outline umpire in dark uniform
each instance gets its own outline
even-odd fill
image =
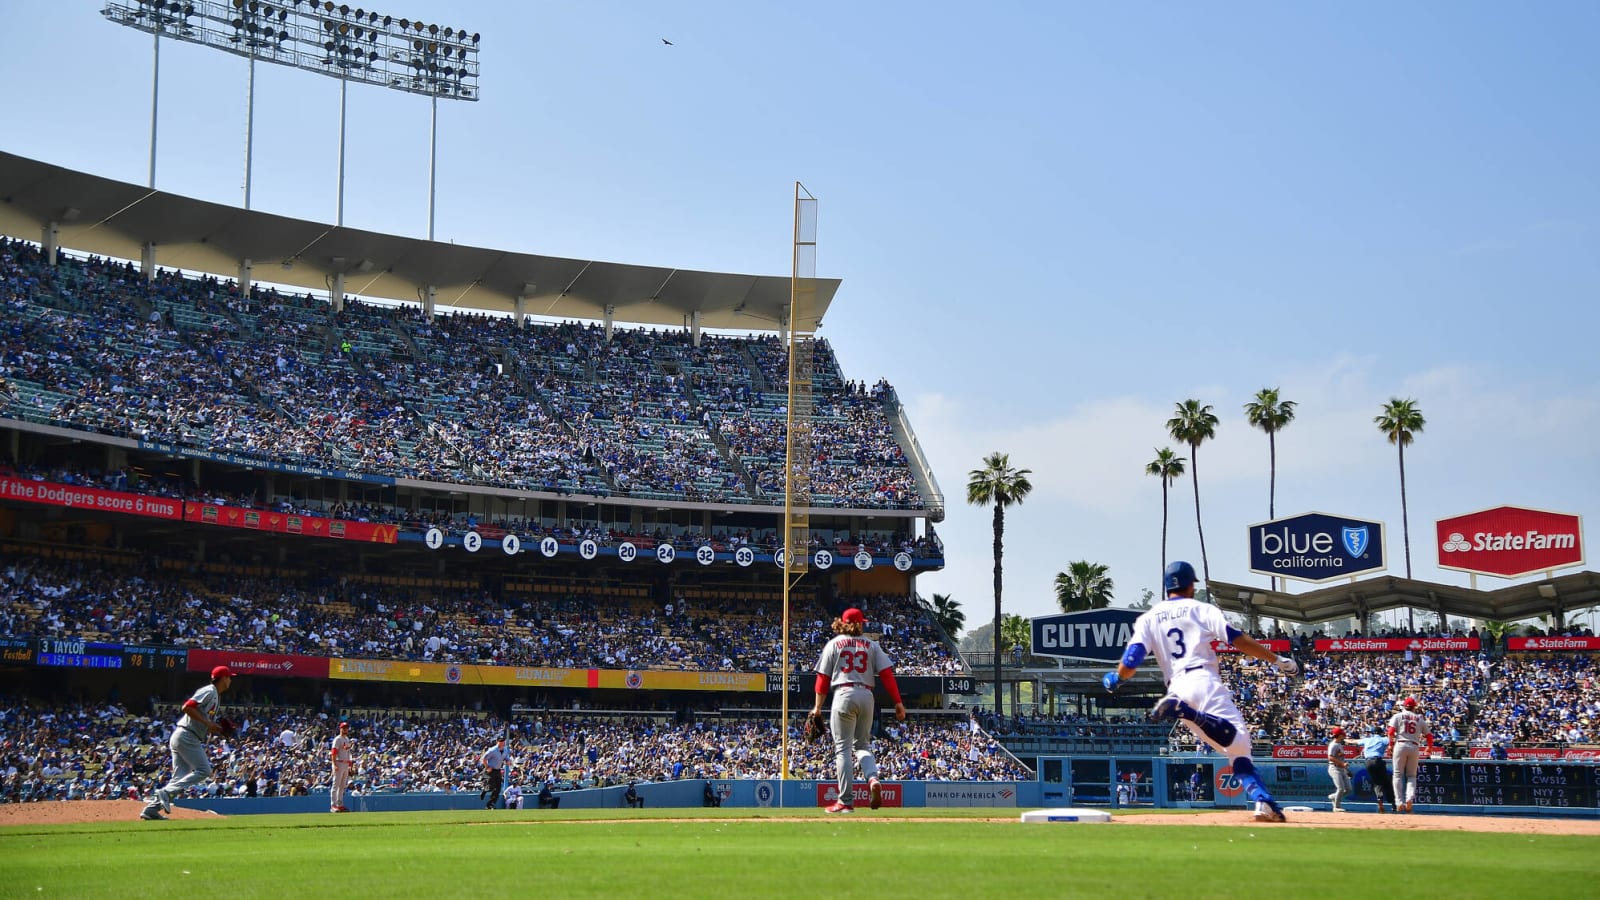
[[[497,738],[496,743],[481,754],[480,760],[484,768],[484,790],[480,797],[487,796],[486,809],[494,809],[501,795],[506,759],[505,738]]]

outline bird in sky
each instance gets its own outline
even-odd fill
[[[662,37],[662,43],[669,46],[674,46],[673,42]]]

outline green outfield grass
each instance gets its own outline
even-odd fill
[[[837,821],[816,810],[643,810],[639,811],[467,812],[267,816],[0,829],[0,896],[147,896],[170,893],[195,897],[808,897],[853,896],[937,898],[970,896],[1131,898],[1162,897],[1292,898],[1321,893],[1338,897],[1594,897],[1600,846],[1595,838],[1408,831],[1195,826],[1022,825],[995,810],[886,810]]]

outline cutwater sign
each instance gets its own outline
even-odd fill
[[[1068,657],[1110,663],[1119,660],[1132,633],[1132,627],[1138,616],[1136,611],[1124,609],[1101,609],[1074,613],[1034,618],[1031,622],[1034,655]]]
[[[1250,570],[1255,573],[1318,583],[1385,570],[1384,523],[1316,512],[1256,524],[1249,527]]]

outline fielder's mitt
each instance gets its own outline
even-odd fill
[[[225,738],[234,736],[237,731],[237,725],[234,721],[227,717],[221,717],[215,721],[219,728],[219,734]]]
[[[802,734],[804,739],[810,743],[819,740],[827,733],[827,724],[823,713],[814,711],[807,714],[803,727]]]

